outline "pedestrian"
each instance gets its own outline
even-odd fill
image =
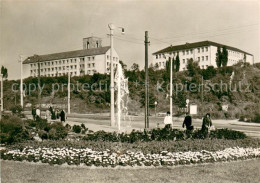
[[[172,117],[169,111],[166,113],[166,115],[164,119],[165,128],[171,128],[172,126]]]
[[[192,117],[188,114],[190,113],[186,113],[186,115],[183,122],[182,126],[184,129],[184,126],[186,126],[186,130],[192,131],[194,128],[192,125]]]
[[[57,109],[56,112],[56,119],[59,119],[60,115],[59,109]]]
[[[36,108],[34,106],[32,109],[32,114],[34,122],[36,119]]]
[[[40,109],[38,107],[36,110],[36,121],[40,121],[41,113]]]
[[[46,118],[49,123],[51,119],[51,115],[49,110],[46,110]]]
[[[204,117],[203,119],[201,131],[203,132],[206,137],[208,133],[211,126],[212,126],[212,122],[210,116],[210,115],[208,112]]]
[[[65,113],[63,109],[62,110],[60,113],[60,116],[61,122],[65,122]]]

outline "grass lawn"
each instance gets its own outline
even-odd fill
[[[69,166],[64,165],[60,166],[51,166],[46,164],[8,161],[1,160],[1,179],[3,183],[14,183],[18,182],[25,183],[29,182],[32,183],[55,183],[59,182],[66,183],[109,182],[116,182],[120,183],[129,182],[173,182],[179,183],[194,182],[194,183],[201,182],[227,183],[228,182],[239,182],[243,183],[247,182],[251,182],[255,183],[260,182],[260,159],[255,159],[253,160],[249,160],[233,162],[209,164],[194,165],[188,166],[179,166],[168,168],[101,168],[96,168]]]

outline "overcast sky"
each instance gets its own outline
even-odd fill
[[[149,30],[149,39],[151,43],[149,49],[149,62],[153,61],[150,54],[168,46],[190,42],[209,40],[239,48],[254,55],[255,61],[260,61],[260,1],[256,0],[244,0],[246,1],[230,0],[215,1],[209,0],[190,1],[160,0],[139,1],[127,0],[96,0],[92,1],[88,0],[81,1],[71,0],[7,0],[1,0],[0,19],[1,26],[0,45],[0,64],[8,68],[9,75],[9,79],[18,79],[20,75],[19,55],[23,55],[25,60],[25,58],[34,54],[45,54],[82,49],[82,38],[93,35],[103,38],[103,46],[109,45],[109,39],[107,35],[109,32],[108,23],[113,23],[120,27],[124,27],[126,34],[121,36],[119,29],[115,31],[115,41],[114,45],[121,59],[130,67],[136,61],[143,69],[144,63],[144,32]]]

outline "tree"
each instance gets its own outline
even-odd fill
[[[7,67],[6,69],[3,65],[1,68],[1,74],[3,74],[3,78],[7,79],[8,75],[8,72]]]
[[[133,63],[132,67],[131,65],[131,70],[135,72],[138,72],[139,70],[139,65],[135,63]]]
[[[220,47],[217,48],[216,59],[216,63],[218,68],[220,68],[222,64],[221,61],[222,63],[222,55]]]
[[[179,54],[177,54],[176,58],[175,62],[174,60],[176,72],[178,72],[180,68],[180,63]]]
[[[198,66],[198,62],[194,62],[192,58],[188,60],[187,68],[188,72],[188,75],[192,77],[193,76],[198,73],[198,72],[200,69],[199,64]]]
[[[225,66],[223,67],[227,66],[228,60],[228,54],[227,50],[225,46],[223,46],[222,51],[222,55],[221,53],[222,57],[221,55],[222,62],[221,60],[222,63],[222,66]]]
[[[123,70],[125,71],[127,69],[127,65],[122,62],[124,61],[120,60],[119,59],[119,63],[121,64]]]

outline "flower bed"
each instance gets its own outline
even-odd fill
[[[201,163],[210,162],[228,161],[241,159],[258,158],[260,157],[260,148],[239,148],[241,147],[228,148],[218,151],[205,151],[207,150],[198,151],[176,152],[162,151],[159,153],[144,153],[140,151],[137,152],[127,151],[124,153],[119,152],[114,152],[109,150],[101,151],[95,151],[91,149],[87,148],[66,148],[68,147],[60,148],[47,148],[43,147],[36,148],[30,147],[26,147],[20,150],[18,149],[2,151],[1,154],[1,158],[7,160],[23,161],[23,160],[53,164],[62,164],[66,163],[70,165],[75,165],[84,164],[88,166],[101,166],[105,167],[109,166],[113,167],[118,166],[171,166],[181,164]]]

